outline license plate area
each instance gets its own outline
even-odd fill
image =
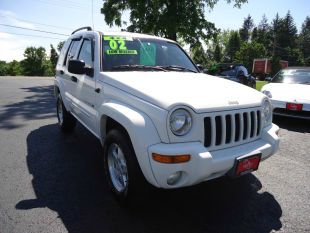
[[[303,105],[304,104],[289,103],[286,104],[286,108],[287,110],[296,111],[302,111]]]
[[[247,155],[236,158],[232,176],[236,177],[252,172],[257,170],[258,169],[261,158],[261,153],[259,153],[257,154],[251,155]]]

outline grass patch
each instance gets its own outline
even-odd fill
[[[267,81],[256,81],[256,88],[259,92],[260,91],[262,87],[268,83]]]

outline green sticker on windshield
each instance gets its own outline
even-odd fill
[[[109,55],[137,55],[137,50],[123,50],[119,49],[117,50],[108,50],[105,52]]]
[[[108,41],[108,45],[110,49],[105,52],[109,55],[134,55],[138,54],[137,51],[138,50],[128,50],[126,46],[126,41],[130,41],[134,40],[130,37],[116,36],[104,36],[104,40],[107,41]]]
[[[146,42],[142,42],[140,48],[140,64],[143,65],[154,66],[156,63],[156,46],[154,43]]]

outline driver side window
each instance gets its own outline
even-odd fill
[[[83,60],[85,63],[85,65],[92,68],[93,66],[93,57],[92,42],[88,39],[84,39],[79,53],[78,58],[79,60]]]

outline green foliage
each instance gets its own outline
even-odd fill
[[[281,70],[280,59],[281,61],[280,57],[274,56],[273,56],[271,60],[272,66],[272,75],[274,75],[279,71]]]
[[[261,44],[254,41],[250,42],[252,43],[243,43],[240,49],[236,54],[236,60],[238,63],[242,63],[250,72],[252,69],[253,60],[256,58],[264,58],[266,55],[266,51],[265,47]]]
[[[300,41],[300,46],[301,52],[302,52],[305,59],[306,64],[310,65],[309,64],[310,56],[310,17],[306,17],[306,18],[303,24],[302,25],[301,32],[299,37]]]
[[[222,61],[222,57],[223,57],[220,45],[217,43],[215,47],[214,54],[214,60],[219,63],[220,62]]]
[[[45,68],[44,63],[46,59],[46,52],[45,48],[41,47],[37,48],[33,47],[29,47],[25,49],[24,55],[25,59],[21,61],[21,65],[24,72],[24,75],[33,76],[43,76],[45,72]]]
[[[45,60],[43,63],[44,74],[42,75],[47,76],[51,76],[55,75],[55,68],[51,61],[52,60]]]
[[[55,69],[58,59],[58,57],[59,57],[57,52],[56,51],[56,50],[51,43],[50,48],[51,46],[50,55],[50,60],[51,64],[54,69],[53,70]]]
[[[206,53],[203,48],[201,43],[196,43],[195,45],[191,47],[191,56],[194,61],[196,64],[200,64],[204,66],[206,66],[207,60],[208,55]]]
[[[290,66],[300,66],[304,65],[304,62],[302,53],[299,48],[294,48],[286,47],[283,52],[281,58],[284,60],[288,61]]]
[[[7,75],[8,65],[5,61],[0,60],[0,76],[4,76]]]
[[[14,76],[21,75],[22,73],[22,69],[19,62],[15,60],[11,61],[13,62],[8,63],[7,75]]]
[[[192,46],[199,42],[208,40],[216,35],[218,31],[216,29],[214,24],[206,20],[204,11],[205,12],[206,7],[211,9],[217,4],[218,0],[182,0],[178,1],[172,0],[155,0],[151,1],[129,0],[106,0],[101,9],[101,13],[104,14],[106,23],[110,26],[116,25],[120,27],[124,25],[121,17],[123,11],[128,10],[130,11],[130,24],[127,28],[128,31],[135,32],[148,33],[176,40],[177,38],[181,38],[188,44]],[[246,0],[226,0],[227,3],[234,2],[238,8],[243,3],[248,1]]]
[[[250,39],[251,31],[254,26],[254,23],[252,18],[249,14],[248,17],[244,19],[243,25],[241,29],[239,31],[240,37],[243,42],[248,42]]]
[[[226,52],[225,50],[226,56],[226,58],[225,56],[227,62],[233,62],[235,60],[236,52],[239,51],[241,44],[241,40],[238,32],[236,31],[231,31],[227,46],[226,47]]]
[[[66,41],[61,41],[63,42],[59,42],[57,46],[57,49],[59,53],[60,53],[63,46],[65,42]]]

